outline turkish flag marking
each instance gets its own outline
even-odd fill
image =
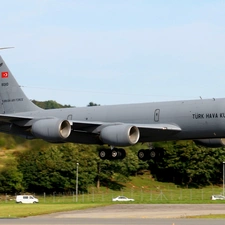
[[[2,78],[8,78],[8,72],[2,72],[1,75]]]

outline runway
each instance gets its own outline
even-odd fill
[[[213,225],[224,225],[225,221],[225,220],[195,219],[124,219],[111,219],[113,218],[107,219],[91,219],[87,218],[77,219],[54,219],[56,218],[50,219],[51,218],[40,219],[36,218],[35,220],[30,218],[26,219],[23,219],[0,220],[0,224],[21,225],[21,224],[28,225],[53,225],[51,224],[60,225],[70,225],[74,224],[79,225],[150,225],[148,224],[155,225]]]
[[[42,224],[51,225],[53,224],[58,225],[65,224],[88,225],[97,225],[95,224],[104,225],[126,225],[130,224],[145,225],[149,224],[154,225],[204,225],[225,225],[225,219],[190,219],[187,217],[197,215],[220,214],[225,214],[225,204],[118,204],[109,206],[94,208],[90,209],[56,213],[52,214],[45,215],[18,219],[0,219],[0,224],[3,225],[11,224],[10,225],[24,224],[37,225]]]

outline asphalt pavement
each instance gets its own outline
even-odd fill
[[[145,225],[149,224],[154,225],[219,225],[225,225],[225,219],[191,219],[188,217],[198,215],[221,214],[225,214],[225,204],[116,204],[108,206],[88,209],[82,210],[78,210],[66,212],[55,213],[46,215],[30,217],[19,219],[0,219],[0,225],[15,225],[22,224],[37,225],[41,224],[50,225],[54,224],[57,225],[65,224],[88,225],[97,225],[95,224],[104,225],[135,225]]]

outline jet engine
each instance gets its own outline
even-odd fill
[[[198,145],[202,145],[202,146],[215,148],[218,147],[224,147],[225,145],[225,138],[217,138],[213,139],[202,139],[194,140],[194,142]]]
[[[100,137],[101,141],[105,143],[113,146],[128,146],[136,144],[138,142],[140,135],[139,129],[135,126],[124,124],[120,124],[118,125],[110,125],[103,128],[100,133]]]
[[[71,132],[71,127],[70,123],[66,120],[62,120],[55,118],[51,118],[53,119],[40,119],[33,123],[31,130],[32,134],[37,138],[40,138],[47,141],[52,142],[61,142],[69,136]]]

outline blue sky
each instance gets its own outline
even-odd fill
[[[2,56],[19,83],[29,98],[41,101],[54,100],[62,104],[69,104],[73,106],[85,106],[91,101],[103,105],[143,102],[151,102],[189,99],[225,97],[225,1],[219,0],[190,0],[186,1],[170,0],[153,1],[149,0],[116,0],[112,1],[100,0],[19,0],[0,0],[2,10],[0,15],[1,29],[0,47],[15,46],[12,50],[1,51]]]

